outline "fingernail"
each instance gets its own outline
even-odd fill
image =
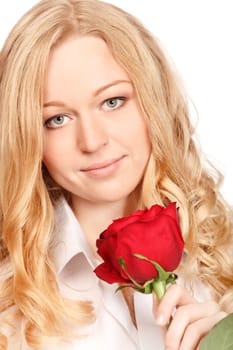
[[[161,326],[165,324],[165,320],[163,315],[160,315],[156,317],[156,321],[157,325],[160,325]]]

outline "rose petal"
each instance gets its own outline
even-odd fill
[[[132,223],[137,222],[140,217],[142,216],[144,211],[142,210],[138,210],[133,214],[125,218],[121,218],[113,220],[113,223],[104,231],[104,235],[105,234],[109,232],[118,232],[122,228],[126,226],[131,224]]]
[[[105,262],[99,265],[98,265],[94,271],[99,278],[111,284],[114,283],[125,284],[130,283],[130,281],[121,277],[118,273],[118,272],[113,269],[112,269],[111,265],[110,265]]]
[[[102,279],[116,282],[125,284],[130,283],[129,279],[122,268],[119,262],[120,257],[124,259],[127,273],[139,283],[142,284],[158,275],[158,273],[154,266],[148,262],[141,260],[134,256],[135,253],[143,255],[149,259],[154,261],[161,265],[164,270],[171,272],[176,269],[182,257],[184,243],[180,229],[177,212],[176,203],[172,203],[165,207],[154,205],[148,210],[140,210],[125,218],[117,219],[101,234],[100,238],[97,242],[98,253],[102,256],[105,262],[101,268]]]
[[[143,222],[154,220],[156,217],[157,216],[162,212],[163,212],[164,208],[161,206],[157,205],[153,205],[150,210],[146,210],[144,214],[140,217],[140,221],[144,221]]]

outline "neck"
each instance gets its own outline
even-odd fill
[[[99,236],[114,220],[130,214],[134,211],[140,206],[139,202],[139,192],[136,190],[127,197],[117,201],[111,202],[93,202],[87,201],[75,196],[71,197],[71,205],[75,215],[76,216],[91,247],[94,252],[96,251],[96,240]]]
[[[77,217],[82,228],[93,250],[96,251],[96,240],[99,236],[101,232],[105,230],[112,222],[114,218],[115,219],[122,217],[124,214],[126,205],[126,201],[122,200],[117,202],[109,203],[95,203],[84,201],[79,198],[72,198],[72,208],[76,217]]]

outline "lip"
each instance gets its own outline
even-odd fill
[[[120,164],[122,159],[125,158],[125,155],[120,157],[111,159],[103,162],[95,163],[85,168],[80,169],[80,171],[93,176],[97,177],[101,176],[105,176],[109,175],[115,171],[118,167]]]

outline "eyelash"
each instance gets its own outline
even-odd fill
[[[103,102],[103,107],[105,103],[106,104],[107,102],[114,101],[118,100],[118,103],[120,100],[120,105],[118,105],[112,108],[108,108],[108,110],[112,110],[119,109],[124,103],[127,99],[126,97],[122,96],[118,96],[114,97],[107,99]]]
[[[125,96],[117,96],[105,100],[102,104],[103,108],[105,104],[111,101],[118,101],[118,104],[112,108],[110,107],[106,109],[109,111],[115,110],[121,108],[124,103],[127,99]],[[65,118],[70,119],[67,115],[63,114],[58,114],[49,118],[44,122],[44,126],[45,126],[50,129],[55,129],[63,126],[64,124],[59,125],[58,123],[54,128],[51,124],[56,118],[61,117]]]
[[[52,117],[51,117],[46,120],[45,119],[44,126],[48,129],[57,129],[63,127],[71,118],[65,114],[61,113],[59,114],[57,114]],[[57,118],[58,118],[61,117],[63,118],[63,121],[61,125],[57,124],[54,126],[51,125],[52,122]],[[66,118],[66,122],[64,122],[65,120]]]
[[[58,128],[63,126],[64,124],[61,125],[57,124],[57,125],[53,127],[52,125],[51,127],[51,124],[56,118],[61,117],[68,119],[70,119],[67,115],[63,114],[58,114],[54,116],[49,118],[44,122],[44,126],[45,126],[50,129],[53,129]]]

